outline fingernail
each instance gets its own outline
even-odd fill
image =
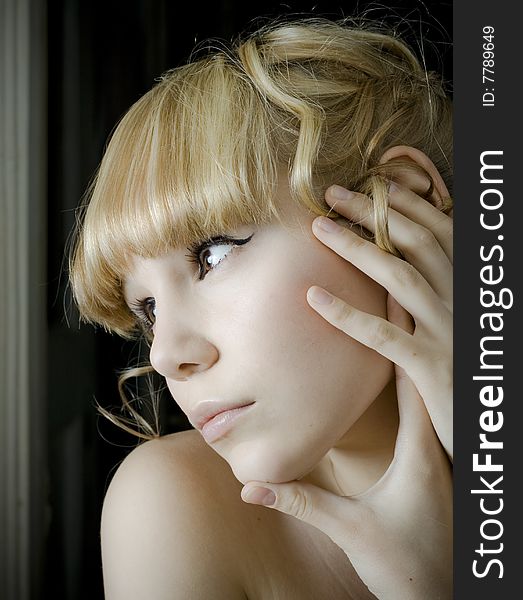
[[[398,191],[398,187],[396,183],[394,181],[390,181],[388,188],[388,192],[389,194],[394,193]]]
[[[322,288],[317,286],[315,286],[308,289],[308,297],[314,302],[318,304],[327,305],[332,303],[334,298],[332,295]]]
[[[276,499],[275,493],[271,490],[266,488],[260,487],[252,487],[247,489],[242,495],[243,500],[248,503],[257,504],[267,506],[271,506],[275,503]]]
[[[335,198],[339,200],[345,201],[349,200],[354,197],[354,193],[341,186],[337,185],[332,185],[329,189],[329,193]]]
[[[329,233],[333,233],[340,230],[342,228],[332,220],[326,217],[317,217],[314,221],[314,225],[320,229],[324,231]]]

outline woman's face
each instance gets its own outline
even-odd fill
[[[278,199],[285,210],[285,226],[275,222],[261,227],[247,226],[223,234],[246,241],[240,245],[219,241],[199,252],[203,267],[193,262],[186,248],[175,249],[166,255],[151,259],[135,257],[124,285],[126,300],[134,310],[145,311],[154,322],[150,361],[154,368],[165,377],[172,396],[196,427],[219,411],[249,404],[247,409],[225,412],[211,420],[201,431],[207,442],[228,462],[239,482],[254,480],[279,482],[296,479],[308,473],[350,428],[375,399],[393,374],[390,362],[329,324],[308,305],[305,294],[311,285],[322,286],[357,308],[376,315],[386,316],[386,293],[379,285],[330,250],[314,237],[311,227],[314,216],[305,208],[291,201],[287,187],[280,186]]]

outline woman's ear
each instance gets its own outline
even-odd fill
[[[418,194],[424,196],[429,188],[430,182],[420,172],[406,168],[405,163],[412,163],[421,167],[431,176],[434,186],[431,195],[426,198],[438,208],[441,209],[445,206],[450,195],[446,186],[438,170],[430,158],[422,151],[413,147],[404,145],[398,145],[388,149],[381,157],[380,164],[390,163],[391,168],[391,174],[393,179],[402,185],[407,187]],[[398,162],[398,167],[394,169],[394,162]]]

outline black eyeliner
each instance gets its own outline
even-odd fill
[[[138,299],[129,303],[129,307],[131,311],[141,322],[142,326],[148,329],[147,330],[151,329],[154,324],[149,315],[147,309],[154,301],[154,298],[149,297],[142,300]]]
[[[216,236],[200,242],[196,242],[187,248],[189,254],[185,256],[192,262],[199,266],[199,272],[198,276],[199,280],[203,280],[208,271],[205,271],[202,263],[200,259],[201,253],[213,245],[228,244],[239,246],[246,244],[250,241],[254,234],[254,233],[246,238],[236,238],[225,235]]]

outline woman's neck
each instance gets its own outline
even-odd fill
[[[352,495],[364,492],[380,479],[392,461],[399,422],[395,383],[394,378],[383,390],[373,403],[352,427],[324,457],[311,473],[302,478],[302,480],[318,485],[337,494]]]

